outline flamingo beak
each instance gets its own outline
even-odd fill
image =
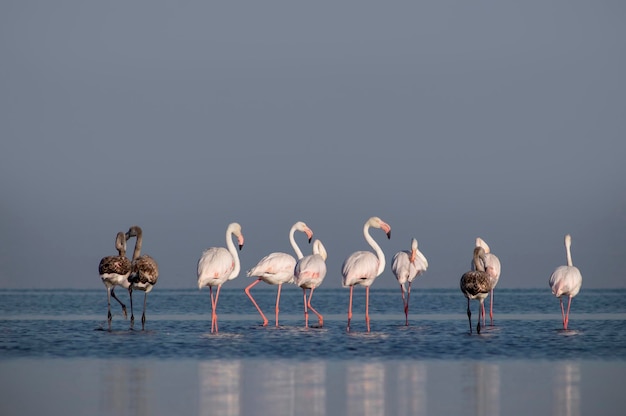
[[[313,233],[310,229],[306,229],[308,230],[305,230],[306,235],[307,233],[308,239],[308,243],[310,244],[312,240],[313,234]]]
[[[239,247],[240,252],[243,247],[244,245],[244,238],[245,237],[241,236],[238,238],[239,246]]]
[[[416,250],[412,250],[412,252],[410,258],[410,262],[413,263],[415,261],[416,257]]]

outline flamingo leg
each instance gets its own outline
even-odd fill
[[[470,304],[470,300],[471,299],[467,298],[467,314],[469,322],[470,334],[472,333],[471,315]]]
[[[409,302],[410,298],[411,282],[409,282],[408,287],[407,295],[407,299],[405,307],[405,312],[406,320],[405,325],[408,326],[409,324],[408,320]]]
[[[563,302],[561,297],[559,297],[560,307],[561,305],[562,318],[563,328],[566,329],[566,321],[564,309]]]
[[[245,288],[245,292],[252,302],[258,311],[261,316],[263,320],[263,326],[267,326],[268,322],[268,320],[252,296],[250,292],[250,289],[260,282],[261,282],[262,278],[261,280],[260,278],[255,281]]]
[[[370,331],[370,326],[369,307],[369,286],[367,286],[366,289],[366,305],[365,314],[367,330],[368,334]]]
[[[142,317],[142,330],[145,330],[145,322],[146,320],[145,315],[147,299],[147,292],[144,292],[144,301]]]
[[[311,306],[311,299],[313,294],[314,288],[311,288],[307,304],[308,308],[315,313],[318,318],[318,323],[319,327],[323,327],[323,316]]]
[[[405,290],[403,285],[401,283],[400,286],[402,294],[403,305],[403,309],[405,313],[405,316],[407,313],[407,306],[405,294]],[[408,319],[407,317],[407,321],[408,322]],[[409,324],[407,323],[407,325]]]
[[[304,307],[305,326],[306,327],[308,328],[308,318],[307,301],[306,290],[307,289],[303,288]]]
[[[126,305],[122,302],[120,300],[115,294],[114,289],[115,289],[114,286],[111,290],[111,296],[121,305],[123,313],[125,319],[127,319],[127,312]]]
[[[347,331],[349,332],[350,330],[350,324],[352,316],[352,306],[353,290],[354,286],[350,286],[349,306],[348,315]]]
[[[568,330],[567,329],[567,325],[568,327],[570,309],[571,304],[572,300],[572,298],[570,295],[568,302],[567,312],[565,316],[565,320],[564,329]]]
[[[217,307],[218,300],[221,288],[221,283],[219,286],[218,284],[217,292],[215,298],[215,331],[217,334],[218,330],[218,316],[216,311]]]
[[[494,293],[493,288],[490,292],[490,325],[493,326],[493,301]]]
[[[481,330],[481,317],[484,323],[485,315],[484,300],[482,299],[480,300],[479,309],[479,317],[477,327],[477,333],[480,334]]]
[[[130,325],[130,329],[133,329],[134,323],[134,314],[133,309],[132,290],[132,286],[128,288],[129,292],[130,302],[131,308],[131,312]]]
[[[282,284],[281,282],[278,286],[276,302],[275,311],[275,326],[278,327],[279,325],[279,306]]]
[[[111,324],[112,320],[111,307],[110,301],[111,293],[111,289],[107,287],[107,293],[108,313],[107,317],[108,323],[108,330],[111,331]]]

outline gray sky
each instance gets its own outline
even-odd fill
[[[366,219],[376,214],[392,226],[391,241],[379,229],[371,232],[386,253],[387,267],[373,287],[397,287],[388,264],[396,251],[410,248],[410,237],[416,237],[431,266],[416,287],[457,287],[460,275],[468,269],[476,236],[483,237],[502,261],[501,287],[545,287],[553,268],[565,263],[564,233],[573,234],[573,262],[581,269],[585,287],[626,287],[626,136],[626,6],[618,1],[518,2],[451,1],[403,2],[243,2],[166,1],[54,2],[42,1],[1,1],[0,13],[0,288],[101,288],[96,266],[102,256],[114,254],[115,233],[138,223],[144,230],[144,252],[153,256],[160,265],[159,288],[196,288],[196,263],[204,248],[223,245],[227,223],[240,221],[247,242],[240,255],[243,273],[224,287],[242,287],[250,282],[244,272],[270,251],[291,251],[286,234],[295,221],[304,220],[327,247],[329,272],[322,287],[340,287],[342,261],[353,251],[369,249],[360,231]],[[303,235],[296,235],[304,252],[311,252]]]

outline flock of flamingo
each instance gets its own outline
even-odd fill
[[[263,326],[267,326],[269,321],[251,294],[251,289],[261,281],[278,286],[275,308],[275,326],[279,325],[279,307],[281,288],[284,283],[293,283],[303,289],[305,327],[308,327],[309,309],[318,319],[318,327],[323,327],[323,316],[310,304],[314,290],[322,284],[327,271],[325,261],[328,255],[320,239],[313,241],[313,254],[304,256],[293,237],[296,231],[305,233],[310,244],[314,232],[303,222],[298,221],[289,230],[289,240],[297,258],[283,252],[273,252],[262,258],[246,275],[257,278],[245,288],[245,292],[258,311],[263,321]],[[99,274],[107,289],[108,317],[108,327],[110,332],[112,319],[110,298],[114,298],[121,306],[125,319],[127,315],[126,307],[115,294],[114,288],[119,285],[129,291],[131,308],[130,329],[134,327],[134,319],[132,295],[134,289],[144,291],[143,311],[141,321],[144,330],[147,295],[158,281],[158,267],[156,261],[148,255],[141,255],[142,239],[142,228],[133,225],[126,233],[118,232],[114,243],[119,255],[104,257],[99,264]],[[244,237],[239,223],[230,223],[226,230],[226,247],[211,247],[203,252],[197,266],[198,288],[209,286],[212,310],[211,317],[211,333],[218,333],[218,317],[216,311],[221,288],[224,283],[237,277],[240,272],[240,261],[232,236],[237,238],[239,249],[244,246]],[[369,305],[369,288],[386,266],[384,252],[368,232],[371,227],[382,229],[390,239],[391,227],[378,217],[372,217],[364,224],[363,233],[365,239],[374,251],[357,251],[346,258],[342,266],[342,286],[350,288],[347,328],[349,332],[352,315],[353,286],[360,285],[365,286],[365,320],[368,333],[370,330]],[[471,335],[472,329],[470,300],[479,300],[479,316],[476,330],[479,334],[486,321],[484,301],[490,295],[490,324],[493,325],[493,291],[498,282],[501,268],[499,260],[484,240],[477,238],[474,250],[471,270],[463,274],[460,281],[460,288],[467,300],[467,313]],[[553,294],[559,298],[562,315],[563,329],[567,329],[572,298],[578,294],[582,284],[582,274],[572,263],[571,250],[571,237],[568,233],[565,237],[567,265],[557,267],[548,280]],[[411,250],[397,252],[393,257],[391,268],[401,287],[406,326],[408,323],[411,282],[428,269],[428,261],[418,248],[418,242],[414,237],[411,242]],[[126,257],[127,240],[136,237],[132,261]],[[563,296],[569,298],[566,312],[563,303]]]

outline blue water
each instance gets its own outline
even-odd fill
[[[399,289],[372,289],[370,301],[371,333],[366,332],[364,317],[364,290],[356,287],[351,332],[346,332],[348,289],[320,289],[315,292],[312,304],[324,317],[324,328],[305,328],[302,310],[302,292],[294,287],[284,288],[281,298],[280,327],[273,327],[275,288],[255,288],[253,294],[271,322],[268,327],[260,327],[261,319],[242,289],[223,288],[218,303],[219,334],[210,334],[210,301],[208,291],[155,289],[148,297],[146,331],[141,331],[142,292],[135,295],[135,330],[130,330],[117,302],[112,302],[113,319],[111,332],[106,329],[106,289],[97,290],[0,290],[0,358],[99,358],[237,359],[258,358],[349,360],[365,357],[382,360],[409,359],[477,360],[532,359],[551,360],[578,359],[625,360],[626,356],[626,290],[584,290],[573,300],[568,331],[562,330],[559,304],[548,289],[524,290],[502,289],[495,292],[495,326],[486,328],[480,335],[469,335],[465,299],[459,290],[413,290],[411,299],[410,326],[405,326]],[[118,297],[130,307],[127,292],[118,289]],[[473,324],[475,329],[478,303],[472,302]],[[317,323],[315,316],[311,313],[309,324]]]

